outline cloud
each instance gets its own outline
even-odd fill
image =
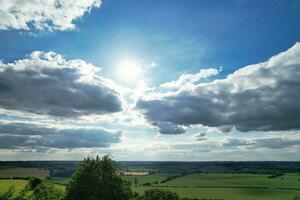
[[[174,92],[164,94],[150,95],[141,99],[137,103],[137,108],[141,110],[150,124],[170,123],[176,126],[187,126],[195,124],[199,124],[210,127],[218,127],[220,130],[229,131],[234,128],[240,131],[275,131],[296,130],[300,130],[300,106],[299,102],[300,96],[300,43],[296,43],[295,45],[286,51],[274,56],[265,62],[247,66],[236,71],[225,79],[217,80],[207,83],[192,84],[191,87],[182,87]]]
[[[196,141],[203,141],[207,140],[206,135],[206,134],[202,132],[200,133],[194,134],[193,137],[194,137]]]
[[[222,147],[232,147],[243,146],[247,146],[255,144],[253,141],[248,140],[244,139],[230,138],[228,139],[224,142],[222,143]]]
[[[222,68],[219,68],[219,70],[214,68],[209,68],[205,69],[201,69],[198,73],[194,74],[184,74],[179,77],[178,80],[174,81],[167,82],[160,85],[162,86],[159,87],[165,88],[172,89],[177,89],[181,87],[187,86],[189,84],[194,84],[200,81],[205,78],[209,78],[207,77],[218,75]]]
[[[28,59],[17,60],[13,63],[0,63],[0,107],[7,110],[24,111],[39,114],[45,114],[54,116],[73,117],[95,114],[105,114],[121,111],[121,101],[115,85],[112,81],[104,78],[98,75],[100,69],[82,60],[65,60],[61,55],[51,52],[46,53],[38,51],[34,51]]]
[[[180,134],[185,132],[185,127],[183,126],[177,125],[171,124],[173,123],[164,122],[162,123],[158,122],[154,122],[153,125],[158,127],[158,131],[162,134]]]
[[[212,143],[207,143],[203,144],[197,143],[178,143],[170,146],[172,149],[177,150],[182,150],[186,152],[192,152],[190,151],[197,153],[206,153],[210,152],[215,149],[219,147],[218,146]]]
[[[29,30],[33,28],[39,30],[71,30],[76,27],[74,23],[75,20],[83,16],[87,12],[88,12],[94,7],[99,7],[102,1],[98,0],[28,0],[24,1],[16,0],[0,0],[0,30],[7,30],[11,29],[24,30]]]
[[[281,138],[262,138],[260,139],[256,139],[255,142],[255,148],[263,148],[263,147],[271,149],[279,149],[286,148],[291,146],[300,145],[300,139]]]
[[[6,124],[0,124],[0,148],[12,149],[19,148],[32,148],[36,149],[51,148],[57,148],[61,149],[66,148],[83,148],[104,147],[108,147],[112,144],[120,142],[122,131],[113,131],[100,128],[75,128],[61,129],[50,127],[46,127],[38,125],[33,124],[19,123],[8,123]]]
[[[300,145],[300,139],[296,138],[281,138],[277,137],[279,138],[266,138],[246,139],[242,139],[230,138],[226,140],[226,141],[222,143],[222,147],[227,147],[225,148],[232,147],[239,147],[243,146],[247,147],[247,149],[267,148],[270,149],[280,149],[298,145]]]

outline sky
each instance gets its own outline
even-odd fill
[[[236,161],[259,160],[300,161],[300,2],[296,0],[232,0],[228,1],[192,0],[185,1],[175,0],[156,1],[152,0],[49,0],[14,0],[8,1],[0,0],[0,160],[80,160],[87,156],[110,154],[116,160],[155,161],[196,161],[231,160]]]

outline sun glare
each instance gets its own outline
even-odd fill
[[[117,73],[118,77],[119,77],[123,80],[127,81],[131,81],[136,80],[143,74],[143,70],[141,66],[137,63],[133,61],[127,60],[120,62],[119,66],[118,64]]]

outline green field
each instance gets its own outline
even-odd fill
[[[12,185],[16,190],[16,192],[20,191],[20,190],[24,189],[28,181],[26,180],[17,180],[11,179],[8,179],[4,180],[0,180],[0,193],[7,191]],[[58,189],[63,190],[61,191],[65,190],[65,186],[60,185],[56,184],[55,183],[55,187]]]
[[[16,192],[21,190],[26,186],[27,182],[26,180],[0,180],[0,193],[7,191],[12,185],[16,190]]]
[[[152,188],[158,188],[165,189],[176,192],[182,197],[214,199],[237,200],[291,200],[296,196],[300,196],[300,176],[297,174],[286,174],[286,175],[271,179],[264,175],[238,174],[206,174],[194,174],[174,179],[168,182],[160,184],[152,184],[152,186],[143,186],[133,187],[134,190],[141,193],[145,190]],[[147,182],[153,182],[159,179],[161,180],[162,176],[150,175],[143,177],[135,176],[127,177],[124,179],[131,180],[138,179],[138,183],[141,184]]]
[[[152,175],[142,176],[122,176],[122,179],[127,180],[134,183],[135,177],[138,181],[137,186],[133,184],[132,185],[133,190],[140,193],[151,188],[158,188],[173,191],[177,193],[182,197],[205,199],[244,200],[292,200],[296,196],[300,197],[300,175],[296,173],[287,173],[282,176],[279,176],[275,178],[268,178],[269,175],[257,174],[258,175],[249,174],[215,173],[195,173],[175,178],[164,183],[159,183],[164,180],[165,180],[169,177],[180,174],[164,173],[157,173]],[[6,191],[10,186],[14,186],[18,191],[24,188],[27,182],[26,180],[18,180],[10,179],[8,180],[0,180],[0,193]],[[15,172],[28,176],[28,171],[32,175],[36,175],[42,177],[47,175],[47,173],[38,169],[26,170],[21,173],[20,171],[24,168],[14,168]],[[67,183],[70,179],[70,177],[61,177],[59,178],[54,178],[53,181],[63,183]],[[13,171],[2,170],[1,168],[0,172],[7,175]],[[64,190],[66,186],[56,185],[57,188]],[[147,182],[149,186],[144,186]]]
[[[21,177],[27,177],[32,176],[42,178],[47,178],[45,177],[49,176],[49,171],[45,169],[33,168],[27,168],[18,167],[14,168],[6,168],[0,169],[0,177],[3,178]]]
[[[123,176],[121,177],[125,180],[131,181],[130,182],[134,183],[134,179],[137,178],[138,182],[138,185],[141,185],[147,183],[152,183],[156,181],[160,182],[161,181],[167,178],[168,175],[166,174],[153,174],[155,175],[139,176]]]
[[[44,179],[45,178],[49,176],[49,172],[47,169],[33,168],[13,167],[9,167],[11,168],[4,168],[0,169],[0,177],[3,178],[8,178],[6,179],[0,179],[0,193],[7,191],[12,185],[16,190],[16,192],[20,191],[20,190],[24,189],[28,181],[27,180],[15,179],[11,179],[14,177],[22,178],[31,177],[36,177]],[[55,186],[59,189],[64,190],[65,188],[64,186],[56,184]]]

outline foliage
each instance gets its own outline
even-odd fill
[[[151,190],[147,190],[143,193],[145,194],[141,196],[139,200],[179,200],[179,196],[175,193],[165,190],[153,189],[149,189]]]
[[[12,199],[13,195],[15,191],[15,189],[12,185],[7,191],[1,194],[0,195],[0,200],[8,200]]]
[[[129,182],[123,180],[118,176],[114,167],[114,163],[109,156],[105,156],[101,159],[97,156],[95,159],[91,158],[87,158],[82,162],[73,176],[66,189],[67,193],[66,200],[127,200],[131,198],[133,194],[131,190]]]
[[[38,178],[32,178],[28,183],[24,189],[17,194],[16,195],[16,190],[14,187],[10,187],[7,191],[1,194],[0,195],[0,200],[63,200],[64,196],[63,192],[62,191],[55,188],[53,183],[52,183],[48,181],[44,181]]]
[[[58,189],[54,187],[54,184],[48,181],[43,181],[41,182],[33,188],[31,195],[30,200],[62,200],[64,196],[63,192]]]
[[[28,183],[27,186],[28,189],[34,190],[38,185],[42,183],[42,180],[38,178],[31,178]]]
[[[136,188],[138,184],[138,180],[135,176],[134,180],[134,184]]]

